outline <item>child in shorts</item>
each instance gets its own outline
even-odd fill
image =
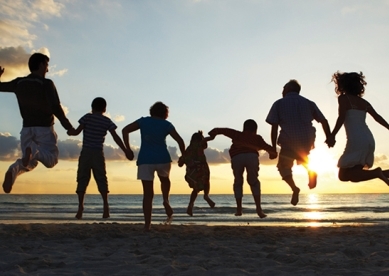
[[[109,218],[108,192],[109,193],[107,180],[103,147],[104,141],[108,130],[117,144],[123,151],[129,160],[133,160],[134,156],[132,151],[127,150],[120,137],[117,135],[116,130],[117,126],[110,119],[102,114],[106,112],[106,103],[105,99],[98,97],[93,100],[92,105],[92,112],[85,115],[79,120],[80,124],[77,129],[68,131],[68,135],[77,135],[83,130],[83,144],[81,153],[79,159],[77,175],[77,188],[76,192],[78,195],[79,204],[77,213],[75,217],[78,219],[82,218],[84,207],[84,196],[91,177],[91,170],[92,172],[103,200],[103,218]]]

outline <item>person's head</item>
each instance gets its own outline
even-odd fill
[[[282,94],[284,97],[287,93],[292,92],[300,93],[301,87],[297,80],[293,79],[284,85]]]
[[[245,121],[243,127],[243,131],[255,132],[256,134],[257,130],[257,126],[258,127],[256,122],[253,120],[251,119],[249,119]]]
[[[48,67],[49,57],[41,53],[35,53],[30,56],[28,63],[29,68],[31,73],[36,73],[44,77],[45,75],[48,71]]]
[[[105,99],[101,97],[98,97],[93,100],[91,105],[92,109],[92,111],[97,112],[105,113],[106,109],[107,104]]]
[[[362,97],[365,91],[365,85],[367,84],[365,80],[364,81],[365,77],[362,72],[358,73],[354,72],[346,73],[340,73],[339,71],[332,75],[332,80],[335,84],[335,91],[337,95],[348,94],[357,96]]]
[[[166,119],[168,118],[169,110],[168,106],[161,102],[157,102],[151,106],[150,109],[150,115],[153,117],[157,117],[162,119]]]
[[[193,134],[190,141],[190,144],[201,142],[204,137],[202,131],[199,130],[199,131]]]

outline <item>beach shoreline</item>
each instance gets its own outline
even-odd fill
[[[2,275],[134,275],[321,275],[387,275],[389,271],[389,236],[386,225],[336,225],[325,227],[291,226],[240,226],[172,225],[154,224],[150,232],[143,232],[143,224],[109,223],[64,223],[0,224],[0,271]]]

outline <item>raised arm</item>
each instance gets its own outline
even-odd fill
[[[367,111],[374,119],[377,122],[386,128],[389,129],[389,125],[384,118],[375,111],[373,107],[369,104]]]
[[[122,129],[122,135],[124,144],[127,149],[130,149],[129,137],[129,133],[133,132],[139,129],[139,125],[136,121],[132,123],[127,125],[127,126]]]

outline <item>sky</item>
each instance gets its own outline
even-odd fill
[[[0,0],[0,65],[6,69],[0,81],[7,81],[29,74],[27,60],[33,52],[41,52],[50,56],[49,71],[46,77],[54,81],[63,107],[72,124],[77,127],[79,118],[90,111],[91,102],[96,97],[104,97],[108,103],[106,115],[114,121],[119,135],[123,127],[143,116],[148,116],[150,105],[160,100],[169,106],[169,119],[188,146],[191,135],[199,129],[206,133],[215,127],[226,127],[241,130],[245,119],[254,119],[258,124],[258,133],[270,144],[270,126],[265,119],[273,103],[280,98],[283,86],[291,79],[297,79],[302,86],[301,95],[315,102],[333,127],[337,117],[337,99],[331,77],[334,72],[362,71],[366,77],[367,85],[364,98],[371,103],[378,113],[389,121],[387,103],[389,88],[389,1],[333,0],[324,1],[286,0],[148,0],[136,1],[126,0],[92,1],[70,0]],[[19,176],[11,193],[20,194],[61,193],[70,194],[75,192],[78,157],[82,146],[82,135],[70,137],[56,120],[60,160],[54,168],[48,169],[41,164],[33,171]],[[296,183],[304,193],[387,193],[389,189],[383,182],[376,180],[360,183],[340,182],[337,178],[337,160],[342,153],[346,142],[344,128],[340,129],[335,147],[328,149],[324,143],[325,137],[320,124],[313,122],[317,132],[316,147],[311,154],[311,166],[319,172],[318,187],[309,191],[307,176],[303,168],[297,166],[293,167]],[[19,137],[22,123],[15,95],[11,93],[0,93],[0,174],[4,174],[10,164],[20,156]],[[111,194],[142,194],[142,185],[136,178],[136,161],[125,160],[122,153],[108,133],[105,143],[107,173]],[[206,155],[211,169],[211,194],[231,194],[233,179],[228,152],[231,142],[228,137],[219,136],[209,143]],[[290,188],[281,180],[274,161],[268,160],[266,152],[261,152],[259,177],[263,194],[290,193]],[[375,167],[389,168],[388,131],[369,117],[367,122],[376,140]],[[189,194],[191,191],[184,179],[185,169],[177,167],[178,147],[173,138],[167,137],[167,144],[173,159],[171,175],[173,194]],[[140,132],[130,133],[130,141],[136,154],[140,149]],[[86,193],[98,193],[93,177]],[[155,183],[155,193],[160,193],[159,183]],[[249,185],[245,183],[244,192],[250,193]]]

